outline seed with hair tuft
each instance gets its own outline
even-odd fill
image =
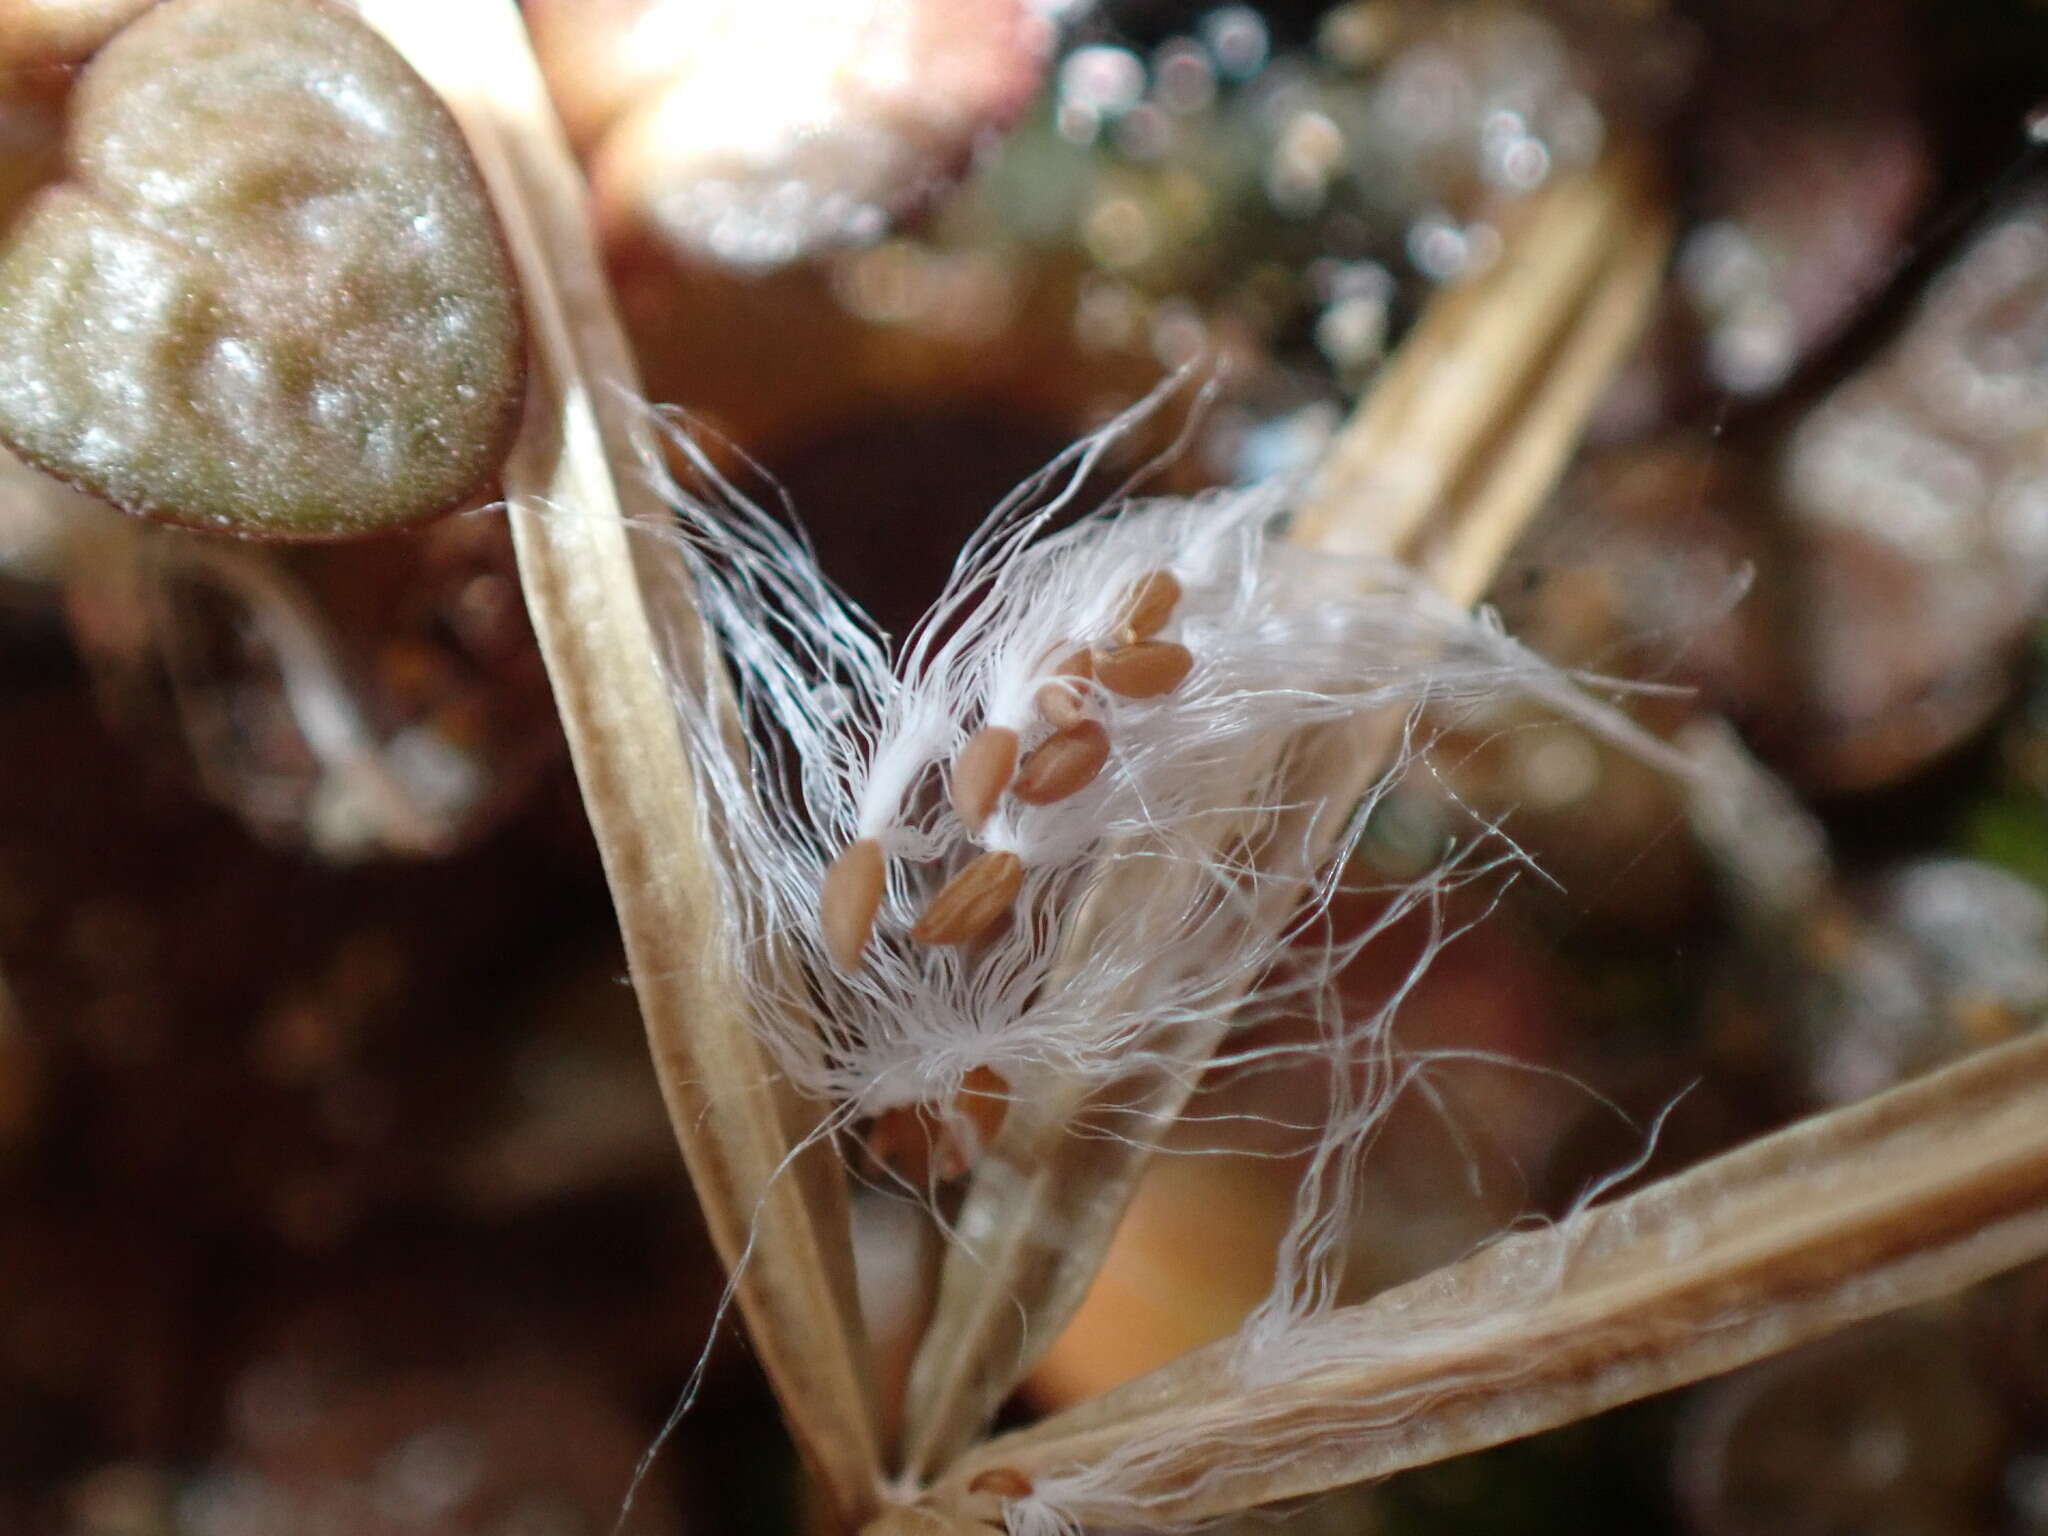
[[[873,838],[861,838],[848,845],[831,863],[823,878],[820,895],[820,920],[828,953],[836,967],[849,972],[859,968],[884,891],[885,867],[881,845]]]
[[[1018,732],[1006,727],[988,726],[973,733],[956,757],[952,769],[950,787],[952,803],[961,820],[971,833],[979,833],[1014,775],[1019,752]]]
[[[1107,762],[1110,749],[1108,733],[1100,722],[1084,718],[1059,729],[1038,745],[1023,761],[1012,784],[1012,792],[1026,804],[1043,806],[1064,799],[1092,782]]]
[[[1123,697],[1138,699],[1158,697],[1178,687],[1192,669],[1193,657],[1185,647],[1172,642],[1143,641],[1095,653],[1094,661],[1097,678],[1105,688]]]
[[[950,946],[968,943],[984,934],[1005,916],[1020,889],[1023,877],[1023,864],[1014,852],[994,851],[982,854],[955,874],[932,900],[909,933],[915,941],[936,946]]]
[[[1182,585],[1169,571],[1155,570],[1137,579],[1126,592],[1115,628],[1119,638],[1127,644],[1148,640],[1162,629],[1170,619],[1182,596]]]

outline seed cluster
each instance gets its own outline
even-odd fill
[[[1177,690],[1193,669],[1193,656],[1185,646],[1159,638],[1183,597],[1179,580],[1167,570],[1154,570],[1134,580],[1122,599],[1106,643],[1054,646],[1033,702],[1047,733],[1026,752],[1017,729],[987,724],[971,734],[952,760],[949,782],[951,804],[968,835],[978,838],[1006,794],[1025,806],[1044,807],[1063,801],[1092,783],[1108,763],[1113,742],[1099,709],[1105,695],[1149,701]],[[1006,919],[1024,883],[1025,867],[1015,851],[990,847],[957,871],[929,902],[908,933],[912,941],[937,947],[961,947],[989,935]],[[865,837],[853,841],[831,862],[821,886],[820,917],[828,953],[836,966],[851,973],[862,965],[887,883],[883,849],[877,838]]]
[[[1050,646],[1030,696],[1033,721],[1023,729],[991,723],[972,731],[954,755],[948,773],[949,800],[962,829],[983,847],[945,882],[906,931],[911,942],[935,948],[963,948],[990,939],[1008,922],[1026,881],[1027,866],[1017,850],[985,841],[991,821],[1007,800],[1026,808],[1052,807],[1090,786],[1108,765],[1114,745],[1105,707],[1110,699],[1153,700],[1172,694],[1190,676],[1195,658],[1184,645],[1161,637],[1182,601],[1182,584],[1171,572],[1158,568],[1135,579],[1123,594],[1102,639]],[[820,888],[819,915],[827,955],[841,972],[861,970],[883,905],[888,877],[883,840],[866,835],[849,842],[829,865]],[[971,1152],[919,1107],[904,1107],[877,1116],[867,1137],[870,1156],[916,1182],[926,1176],[953,1177],[966,1170]],[[954,1109],[983,1145],[1000,1127],[1007,1085],[986,1067],[978,1070],[987,1081],[969,1081]]]
[[[1337,890],[1308,866],[1339,870],[1358,827],[1350,761],[1333,766],[1293,744],[1375,719],[1397,727],[1424,697],[1439,712],[1524,693],[1612,735],[1615,723],[1502,633],[1385,561],[1314,554],[1284,536],[1294,488],[1279,483],[1188,498],[1127,499],[1072,517],[1101,454],[1133,425],[1121,419],[1019,492],[969,541],[933,608],[897,645],[842,599],[782,520],[731,492],[716,506],[675,496],[696,602],[716,626],[731,662],[748,750],[737,754],[717,703],[687,696],[682,716],[717,806],[736,986],[791,1083],[826,1110],[833,1132],[858,1126],[884,1176],[915,1190],[1031,1139],[1001,1117],[1007,1103],[1119,1083],[1198,1024],[1205,1032],[1287,999],[1319,999],[1355,944],[1299,944]]]

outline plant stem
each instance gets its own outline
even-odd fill
[[[1623,1199],[1583,1210],[1551,1229],[1508,1236],[1477,1255],[1316,1323],[1281,1373],[1251,1378],[1228,1342],[1191,1353],[1130,1385],[973,1451],[932,1492],[934,1508],[986,1519],[990,1500],[966,1490],[975,1475],[1000,1466],[1048,1489],[1070,1480],[1077,1492],[1059,1511],[1082,1522],[1149,1527],[1194,1522],[1399,1471],[1537,1432],[1745,1364],[1876,1314],[1939,1296],[2048,1253],[2048,1033],[2034,1033],[1852,1106],[1796,1124]]]
[[[735,1294],[795,1438],[841,1524],[856,1525],[876,1502],[880,1464],[872,1381],[853,1280],[843,1169],[811,1106],[799,1102],[772,1062],[741,1002],[709,820],[676,720],[668,666],[684,666],[721,698],[723,668],[679,568],[642,587],[641,572],[665,555],[660,539],[632,537],[634,522],[660,526],[668,517],[646,474],[644,405],[585,214],[585,192],[511,0],[365,0],[361,7],[442,94],[465,128],[502,219],[526,295],[536,356],[526,425],[504,475],[523,583],[609,881],[658,1076],[710,1233],[734,1275]]]

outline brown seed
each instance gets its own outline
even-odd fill
[[[1005,1499],[1021,1499],[1029,1496],[1034,1488],[1031,1480],[1017,1469],[1006,1467],[993,1467],[978,1473],[970,1480],[968,1487],[970,1493],[986,1493]]]
[[[1078,647],[1072,650],[1056,663],[1052,670],[1054,676],[1082,681],[1090,680],[1094,677],[1093,654],[1089,647]]]
[[[1149,639],[1165,626],[1182,596],[1181,584],[1169,571],[1156,570],[1137,579],[1126,593],[1115,628],[1120,639],[1129,644]]]
[[[848,845],[830,864],[821,883],[820,920],[828,953],[838,968],[849,972],[859,968],[883,894],[886,870],[881,846],[876,839],[861,838]]]
[[[924,1187],[930,1183],[935,1159],[933,1128],[928,1118],[913,1106],[902,1106],[881,1112],[871,1123],[865,1137],[865,1151],[875,1164],[899,1177],[912,1187]]]
[[[979,833],[1015,773],[1019,749],[1018,733],[1006,727],[988,726],[974,733],[962,748],[953,764],[950,789],[953,806],[970,832]]]
[[[1095,654],[1095,666],[1098,679],[1105,688],[1124,697],[1139,699],[1156,697],[1172,691],[1186,678],[1193,665],[1192,654],[1184,647],[1173,642],[1142,641]]]
[[[1108,760],[1110,745],[1107,732],[1099,721],[1082,719],[1059,729],[1038,745],[1023,761],[1011,787],[1018,799],[1030,805],[1048,805],[1071,795],[1093,781]]]
[[[1005,851],[986,852],[961,869],[934,897],[909,934],[915,940],[938,947],[965,944],[982,935],[1005,915],[1021,887],[1024,867],[1016,854]]]
[[[1039,687],[1034,697],[1035,706],[1042,718],[1056,727],[1068,726],[1083,718],[1086,712],[1085,691],[1081,685],[1093,679],[1094,672],[1092,652],[1085,647],[1072,651],[1053,667],[1051,679]]]
[[[1009,1097],[1009,1086],[1001,1076],[985,1065],[970,1070],[965,1076],[955,1102],[955,1111],[973,1126],[978,1146],[985,1148],[995,1140],[1005,1120]]]

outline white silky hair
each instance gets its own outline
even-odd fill
[[[1335,1301],[1355,1164],[1402,1083],[1387,1037],[1399,1001],[1444,941],[1438,899],[1452,882],[1499,868],[1467,847],[1441,868],[1388,894],[1374,922],[1341,935],[1328,914],[1365,811],[1304,804],[1299,751],[1320,732],[1392,723],[1359,747],[1389,759],[1360,785],[1368,808],[1416,754],[1423,711],[1439,722],[1512,695],[1532,697],[1630,751],[1674,767],[1677,755],[1569,675],[1517,644],[1490,613],[1459,608],[1398,562],[1328,555],[1287,539],[1288,482],[1075,509],[1091,479],[1152,399],[1068,451],[1001,505],[963,550],[936,603],[898,647],[831,583],[793,520],[749,501],[674,417],[660,418],[669,455],[650,447],[647,464],[677,516],[674,533],[719,658],[678,651],[670,660],[679,719],[703,779],[706,830],[717,846],[734,980],[781,1068],[840,1125],[909,1106],[973,1139],[955,1102],[978,1068],[1009,1086],[1046,1080],[1106,1086],[1147,1068],[1199,1075],[1184,1042],[1231,1020],[1308,1011],[1340,1087],[1319,1127],[1272,1294],[1240,1335],[1239,1369],[1248,1383],[1288,1368]],[[1091,682],[1076,685],[1112,745],[1100,775],[1051,805],[1004,799],[978,829],[965,825],[946,792],[949,767],[974,732],[991,725],[1016,730],[1024,755],[1053,732],[1036,704],[1059,659],[1079,647],[1113,645],[1132,590],[1159,571],[1173,576],[1180,596],[1159,638],[1187,648],[1193,666],[1163,697],[1127,699]],[[951,876],[992,850],[1016,855],[1025,872],[1011,918],[972,948],[919,943],[909,930]],[[857,839],[873,839],[887,860],[883,899],[860,965],[835,966],[821,919],[821,888],[832,860]],[[1338,1009],[1333,980],[1360,948],[1418,910],[1432,914],[1431,941],[1392,999],[1363,1019]],[[1018,1530],[1059,1526],[1054,1488],[1014,1506]],[[1088,1500],[1100,1504],[1107,1467],[1090,1474]],[[666,471],[684,464],[694,493]]]
[[[1298,883],[1300,862],[1258,851],[1256,828],[1295,806],[1275,801],[1293,743],[1311,728],[1428,706],[1438,714],[1515,693],[1534,694],[1613,735],[1641,733],[1481,615],[1459,609],[1394,562],[1332,557],[1285,540],[1286,485],[1122,502],[1059,526],[1085,479],[1130,425],[1123,419],[1076,446],[1002,506],[965,548],[936,604],[897,651],[824,576],[802,534],[742,496],[685,434],[671,440],[716,493],[710,502],[668,480],[700,609],[715,633],[738,691],[739,741],[703,690],[701,667],[676,667],[679,714],[709,788],[745,988],[782,1065],[806,1092],[864,1115],[903,1105],[944,1106],[974,1067],[1121,1078],[1172,1023],[1208,1019],[1212,999],[1241,992],[1244,977],[1268,970],[1318,915],[1335,887],[1316,882],[1284,922],[1249,932],[1241,919],[1272,869]],[[1164,569],[1182,594],[1163,636],[1193,654],[1187,679],[1165,697],[1134,699],[1082,685],[1113,746],[1107,767],[1087,786],[1047,806],[1006,799],[977,831],[966,827],[944,793],[948,767],[971,735],[986,724],[1017,730],[1025,754],[1052,732],[1033,705],[1057,658],[1080,645],[1107,643],[1132,586]],[[1026,871],[1014,922],[977,950],[919,944],[907,932],[931,898],[968,860],[991,849],[1015,853]],[[831,859],[857,838],[874,838],[887,858],[886,894],[863,965],[848,973],[832,966],[819,919],[820,886]],[[1183,894],[1182,911],[1098,914],[1092,951],[1047,985],[1066,923],[1113,868],[1142,860]],[[1322,863],[1341,867],[1358,818]]]
[[[1003,1502],[1003,1519],[1011,1536],[1078,1536],[1083,1530],[1166,1532],[1192,1528],[1190,1523],[1161,1517],[1148,1490],[1169,1482],[1179,1500],[1198,1499],[1205,1477],[1238,1477],[1249,1471],[1284,1472],[1295,1460],[1312,1458],[1338,1438],[1380,1431],[1394,1437],[1428,1407],[1397,1383],[1383,1400],[1347,1388],[1342,1407],[1319,1416],[1286,1386],[1328,1373],[1386,1367],[1509,1339],[1567,1281],[1575,1262],[1597,1256],[1600,1238],[1587,1244],[1570,1236],[1577,1217],[1646,1167],[1675,1101],[1647,1127],[1637,1156],[1586,1188],[1560,1222],[1538,1222],[1497,1236],[1472,1257],[1485,1260],[1478,1274],[1442,1269],[1375,1298],[1370,1329],[1330,1307],[1288,1314],[1270,1301],[1233,1339],[1229,1374],[1239,1393],[1212,1415],[1176,1415],[1163,1430],[1134,1429],[1116,1448],[1084,1465],[1040,1475],[1023,1497]],[[1471,1371],[1460,1386],[1505,1385],[1539,1363],[1525,1352],[1511,1352]],[[1720,1321],[1734,1325],[1746,1314],[1736,1309]]]

